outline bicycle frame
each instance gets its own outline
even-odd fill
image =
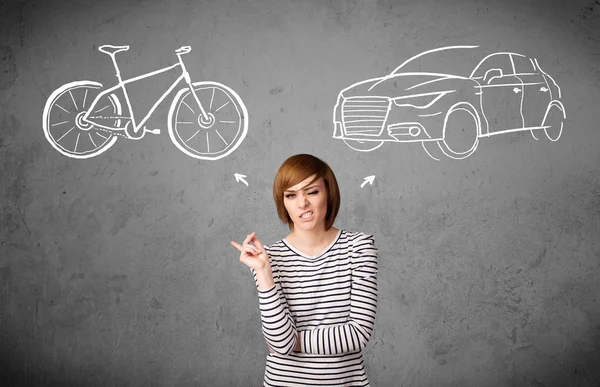
[[[109,130],[126,130],[127,126],[119,128],[103,125],[93,121],[90,117],[100,99],[121,88],[123,92],[129,111],[129,117],[116,117],[119,118],[130,118],[133,126],[133,133],[138,133],[143,127],[151,115],[158,106],[173,90],[184,78],[197,102],[204,119],[208,119],[208,115],[198,98],[193,88],[189,74],[186,69],[181,58],[181,54],[177,54],[179,63],[151,72],[125,80],[121,79],[120,74],[115,62],[115,67],[117,67],[117,77],[119,81],[116,85],[99,93],[94,100],[85,114],[82,118],[83,121],[97,127]],[[136,124],[136,119],[135,119],[131,104],[125,85],[146,78],[172,70],[180,65],[183,73],[178,77],[161,97],[156,101],[152,107],[140,122]],[[95,113],[99,113],[102,109],[95,111]]]

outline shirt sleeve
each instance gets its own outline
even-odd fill
[[[265,338],[269,346],[278,354],[287,355],[293,351],[296,345],[297,339],[297,332],[295,323],[290,313],[286,298],[282,291],[277,277],[275,274],[275,268],[272,267],[275,285],[269,289],[264,290],[258,289],[258,284],[255,271],[251,269],[258,292],[260,315],[261,313],[262,330]],[[266,245],[265,247],[268,254],[269,252]]]
[[[350,302],[350,311],[347,323],[326,327],[299,331],[301,352],[322,355],[336,355],[363,350],[373,333],[377,306],[377,277],[378,267],[377,262],[378,252],[374,244],[374,236],[361,233],[354,241],[350,259],[351,263],[351,277],[352,275]]]

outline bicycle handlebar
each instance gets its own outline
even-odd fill
[[[190,52],[191,52],[191,46],[183,46],[178,49],[175,50],[175,53],[178,54],[186,54]]]

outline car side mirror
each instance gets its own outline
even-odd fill
[[[494,78],[503,76],[503,73],[501,69],[494,68],[487,71],[484,76],[484,82],[486,82],[486,84],[489,84]]]

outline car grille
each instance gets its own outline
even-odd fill
[[[386,120],[389,108],[390,102],[389,98],[379,97],[353,97],[345,100],[342,107],[342,113],[344,125],[347,134],[378,134],[381,130]]]

